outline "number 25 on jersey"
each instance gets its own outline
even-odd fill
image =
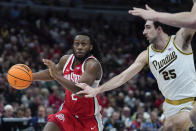
[[[173,69],[166,71],[162,72],[162,73],[164,80],[166,80],[175,79],[177,76],[175,72],[175,69]]]

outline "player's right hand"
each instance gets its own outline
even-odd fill
[[[129,10],[128,13],[135,16],[138,16],[144,19],[145,20],[151,20],[156,21],[156,16],[158,12],[157,12],[151,8],[147,5],[146,4],[146,9],[139,8],[133,7],[133,10]]]
[[[76,93],[78,95],[85,94],[86,99],[87,98],[90,98],[96,96],[97,95],[99,91],[98,88],[93,88],[88,85],[89,84],[83,83],[77,83],[76,86],[81,87],[79,88],[84,89]]]
[[[53,61],[46,59],[44,59],[42,60],[47,67],[48,67],[50,74],[51,77],[56,78],[57,72],[55,67],[55,63]]]

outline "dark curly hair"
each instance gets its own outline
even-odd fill
[[[97,44],[95,39],[94,38],[93,34],[89,32],[79,32],[74,36],[81,35],[88,36],[90,39],[90,41],[93,46],[93,48],[90,52],[90,54],[94,56],[100,61],[101,61],[101,55],[99,46]]]

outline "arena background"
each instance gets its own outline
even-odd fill
[[[189,11],[192,6],[192,0],[101,0],[0,0],[0,131],[7,131],[21,130],[26,131],[41,131],[45,124],[47,116],[52,113],[55,113],[64,99],[64,89],[55,82],[35,82],[27,89],[19,91],[10,87],[6,79],[6,74],[9,68],[15,64],[22,63],[27,65],[35,72],[46,68],[42,62],[42,58],[47,58],[53,60],[56,64],[62,55],[70,53],[73,37],[78,31],[83,31],[92,32],[102,52],[102,64],[104,71],[104,75],[101,84],[125,69],[133,62],[137,55],[149,45],[142,34],[144,23],[142,19],[128,15],[127,11],[134,6],[143,8],[146,3],[156,9],[169,12]],[[155,131],[161,128],[163,119],[162,114],[162,103],[164,99],[157,88],[157,84],[147,67],[138,74],[138,75],[118,89],[100,95],[103,108],[103,115],[104,131],[130,131],[134,130]],[[168,27],[166,31],[170,34],[177,32],[177,28]],[[194,51],[196,41],[194,36],[192,43]]]

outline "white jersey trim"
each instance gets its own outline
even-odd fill
[[[176,35],[173,35],[174,38],[173,43],[175,48],[181,53],[185,55],[192,55],[193,53],[193,51],[188,53],[186,53],[180,49],[179,48],[176,44],[175,41]]]
[[[84,71],[84,66],[87,60],[90,59],[95,59],[97,61],[98,61],[98,62],[100,66],[101,68],[101,66],[100,62],[93,56],[91,56],[87,58],[86,59],[83,63],[82,66],[82,74]],[[103,74],[103,72],[102,67],[101,69],[101,75],[99,79],[94,81],[94,82],[99,83],[102,78]]]
[[[95,115],[94,113],[95,117],[96,121],[97,121],[98,127],[98,131],[103,131],[103,127],[102,118],[102,114],[100,113],[101,109],[101,105],[100,107],[98,100],[97,101],[97,97],[94,97],[95,111]]]
[[[70,70],[74,71],[73,70],[73,68],[72,68],[75,57],[73,54],[73,58],[71,62]]]
[[[66,62],[64,66],[63,71],[63,73],[66,68],[69,62],[73,55],[74,54],[71,54]]]

